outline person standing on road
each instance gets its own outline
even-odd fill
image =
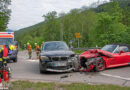
[[[29,42],[28,44],[27,42],[27,47],[29,58],[30,60],[32,57],[32,47]]]
[[[38,60],[39,57],[40,49],[39,44],[38,46],[36,42],[35,45],[35,49],[37,57]]]
[[[5,45],[1,45],[0,48],[0,88],[3,87],[2,82],[2,78],[4,81],[8,81],[9,79],[9,73],[7,63],[8,47]]]
[[[0,46],[0,67],[3,66],[7,66],[7,60],[8,50],[6,46],[5,45],[1,45],[3,46]]]
[[[26,44],[24,44],[24,48],[26,51]]]

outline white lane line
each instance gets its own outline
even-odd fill
[[[130,80],[130,78],[127,78],[119,76],[108,74],[104,73],[100,73],[100,74],[105,76],[117,78],[125,80]]]
[[[34,62],[38,62],[40,60],[28,60],[26,61]]]

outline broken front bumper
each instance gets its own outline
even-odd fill
[[[51,69],[47,68],[46,71],[55,72],[69,72],[73,70],[75,69],[73,68],[68,69],[64,70],[61,70]]]
[[[44,70],[54,72],[68,72],[74,70],[74,67],[72,66],[74,66],[72,62],[64,61],[56,61],[52,62],[41,62],[43,69]]]
[[[80,71],[87,72],[88,72],[94,69],[94,68],[99,60],[103,58],[100,57],[94,57],[96,58],[91,58],[87,59],[85,63],[83,64],[87,66],[86,67],[82,67],[82,65]]]

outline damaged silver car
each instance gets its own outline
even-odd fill
[[[40,54],[40,58],[39,63],[40,73],[43,73],[47,71],[54,72],[68,72],[78,70],[79,66],[79,62],[78,59],[73,51],[69,49],[69,48],[65,42],[61,41],[52,41],[50,42],[45,42],[43,46],[42,50]]]

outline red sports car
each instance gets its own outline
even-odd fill
[[[101,49],[91,49],[87,51],[86,51],[80,55],[80,61],[81,67],[81,71],[90,71],[92,70],[97,71],[101,71],[107,68],[119,67],[120,66],[130,65],[130,45],[122,44],[109,44],[111,45],[106,45]]]

